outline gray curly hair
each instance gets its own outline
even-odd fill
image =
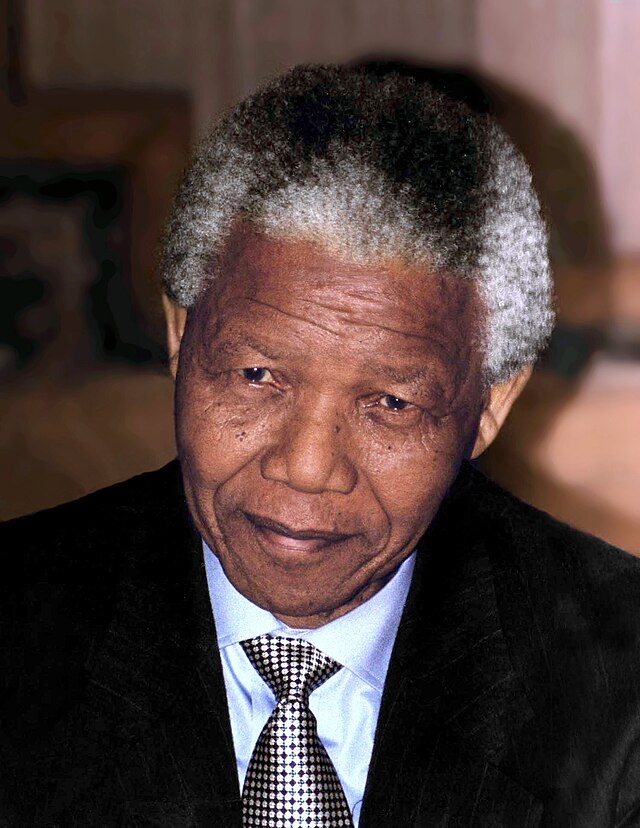
[[[273,81],[236,107],[199,146],[179,188],[162,247],[162,270],[165,292],[181,306],[191,308],[219,271],[220,253],[236,220],[246,220],[273,237],[315,241],[347,259],[363,263],[392,259],[423,265],[436,272],[448,272],[476,283],[487,313],[483,338],[485,378],[488,384],[500,383],[536,360],[553,327],[552,292],[546,230],[526,162],[494,121],[436,92],[429,85],[395,74],[378,77],[361,68],[338,66],[300,66]]]

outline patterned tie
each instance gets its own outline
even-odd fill
[[[333,764],[317,735],[316,720],[308,705],[309,694],[340,669],[341,665],[323,654],[305,640],[263,635],[240,643],[256,670],[273,691],[277,699],[277,704],[259,736],[248,767],[243,790],[243,824],[245,828],[322,828],[353,827],[350,810]]]

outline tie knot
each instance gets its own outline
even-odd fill
[[[278,701],[287,696],[301,697],[305,698],[325,681],[341,669],[342,665],[324,654],[310,643],[303,639],[266,635],[262,635],[251,639],[240,642],[247,656],[257,671],[274,693]]]

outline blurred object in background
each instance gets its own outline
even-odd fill
[[[0,236],[2,240],[0,280],[3,311],[0,330],[0,381],[15,379],[21,371],[53,377],[70,376],[94,367],[97,362],[113,359],[142,363],[157,359],[157,346],[145,337],[144,329],[135,319],[126,283],[125,266],[128,262],[127,218],[122,210],[126,174],[123,169],[85,170],[32,162],[21,166],[15,163],[0,168]]]
[[[0,416],[0,454],[3,472],[0,478],[0,513],[3,519],[70,500],[124,478],[158,466],[175,456],[172,420],[172,384],[165,375],[153,370],[118,367],[89,372],[73,381],[60,383],[41,382],[24,384],[3,394]]]
[[[0,332],[0,373],[7,387],[0,423],[0,461],[9,471],[0,482],[0,518],[56,503],[162,462],[172,454],[171,387],[158,360],[162,338],[153,252],[185,154],[189,132],[199,136],[210,121],[270,76],[300,62],[365,59],[371,71],[405,70],[499,119],[529,160],[549,219],[559,307],[558,327],[545,358],[482,465],[489,474],[528,501],[573,524],[640,554],[640,441],[635,435],[640,407],[640,156],[639,3],[603,0],[370,0],[202,0],[102,3],[97,0],[0,0],[3,83],[0,173],[8,183],[0,196],[0,300],[4,311]],[[63,182],[74,190],[71,197],[43,195],[38,189]],[[111,184],[116,192],[111,208],[102,205]]]
[[[636,360],[624,360],[600,351],[590,362],[579,382],[573,382],[548,370],[537,370],[523,394],[523,400],[512,413],[504,426],[504,433],[483,459],[484,469],[513,492],[548,512],[636,554],[640,554],[640,441],[637,436],[640,419],[640,363]]]
[[[186,95],[170,90],[41,90],[30,87],[25,61],[23,4],[4,0],[0,19],[3,43],[0,150],[0,381],[3,389],[0,416],[0,518],[6,518],[68,500],[169,459],[174,452],[171,412],[171,386],[163,371],[163,330],[154,261],[155,249],[189,145],[190,111]]]

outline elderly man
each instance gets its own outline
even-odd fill
[[[640,576],[638,561],[553,521],[488,482],[468,464],[493,441],[550,331],[552,317],[545,231],[525,163],[496,125],[408,79],[337,67],[296,68],[240,104],[201,145],[182,184],[163,248],[170,366],[176,381],[177,464],[2,528],[2,825],[15,826],[511,826],[628,826],[638,824],[638,616]]]

